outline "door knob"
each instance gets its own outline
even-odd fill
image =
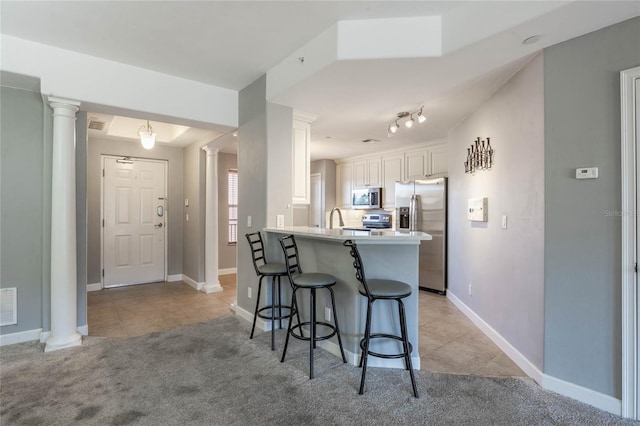
[[[156,228],[161,228],[163,225],[163,223],[160,223],[153,226]]]

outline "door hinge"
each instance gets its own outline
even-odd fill
[[[102,223],[102,227],[106,226],[105,225],[105,221],[103,218]]]
[[[104,178],[105,174],[105,169],[102,169],[102,175]]]
[[[104,277],[104,269],[102,269],[102,277]]]
[[[636,261],[634,268],[635,273],[639,272],[638,271],[638,265]]]

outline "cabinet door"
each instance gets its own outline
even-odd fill
[[[336,165],[336,204],[341,208],[351,208],[352,183],[353,177],[353,163],[345,163]]]
[[[448,171],[448,153],[447,146],[440,147],[435,147],[430,149],[430,175],[447,175]]]
[[[427,168],[428,161],[427,163],[428,154],[427,150],[423,150],[419,151],[410,152],[405,154],[405,162],[406,172],[405,174],[406,180],[421,179],[427,176],[428,173]]]
[[[367,180],[366,185],[370,187],[382,187],[382,173],[381,158],[375,158],[367,160]]]
[[[293,164],[292,177],[293,175],[292,190],[292,202],[295,204],[310,204],[310,124],[299,120],[293,120],[293,139],[292,144]]]
[[[358,161],[353,163],[353,188],[356,189],[364,188],[368,185],[367,172],[367,161]]]
[[[383,157],[382,161],[383,183],[383,208],[387,210],[395,208],[395,185],[396,181],[403,181],[404,160],[404,156],[400,155]]]

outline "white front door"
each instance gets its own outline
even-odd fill
[[[165,281],[166,240],[166,162],[162,161],[121,159],[103,156],[103,268],[103,287]]]

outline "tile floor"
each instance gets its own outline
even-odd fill
[[[89,332],[90,336],[118,337],[135,336],[191,323],[233,315],[230,306],[236,300],[236,274],[219,276],[220,282],[224,290],[218,293],[206,294],[197,291],[184,282],[158,283],[108,289],[88,293],[88,316]],[[491,376],[527,376],[509,358],[444,296],[420,291],[420,318],[419,349],[422,361],[422,369],[430,371]]]

